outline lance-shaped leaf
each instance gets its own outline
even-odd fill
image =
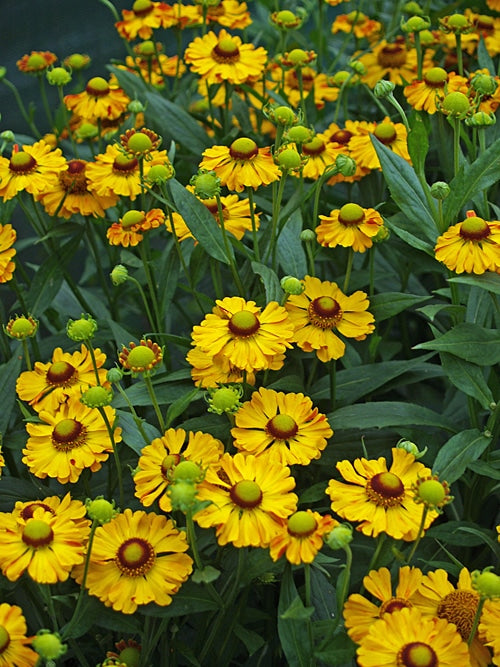
[[[467,361],[483,366],[490,366],[500,362],[500,348],[498,331],[484,328],[472,323],[460,323],[436,339],[415,345],[412,349],[421,349],[436,350],[440,352],[447,352]]]

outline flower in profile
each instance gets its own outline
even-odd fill
[[[447,92],[459,91],[465,87],[467,83],[466,79],[452,72],[450,73],[440,67],[432,67],[423,73],[423,80],[416,80],[404,87],[403,92],[409,104],[416,110],[423,110],[430,114],[436,113],[437,109],[436,100],[442,100]]]
[[[0,284],[7,282],[12,279],[13,273],[15,269],[15,264],[12,260],[16,253],[16,249],[12,247],[16,239],[17,235],[11,224],[4,225],[0,224]]]
[[[84,92],[64,96],[64,104],[76,116],[85,121],[89,122],[106,119],[107,120],[117,120],[127,109],[130,99],[118,86],[107,82],[103,77],[93,77],[87,82]]]
[[[467,645],[461,638],[453,624],[441,619],[436,621],[422,617],[417,608],[403,608],[374,622],[366,636],[362,641],[357,653],[359,667],[416,667],[433,667],[439,665],[439,667],[471,667]]]
[[[161,209],[155,208],[147,212],[132,209],[125,212],[118,222],[113,223],[107,230],[106,235],[108,240],[111,245],[126,247],[130,246],[135,247],[143,240],[145,232],[163,225],[165,221],[165,214]]]
[[[80,396],[83,390],[96,384],[96,377],[91,355],[83,343],[80,350],[72,353],[64,352],[59,347],[54,350],[52,357],[52,361],[47,363],[35,362],[33,371],[25,371],[17,378],[16,389],[18,396],[21,400],[26,401],[38,411],[43,410],[54,411],[71,396]],[[106,370],[101,368],[106,360],[106,355],[98,348],[95,348],[94,355],[99,376],[100,383],[106,385]]]
[[[274,536],[280,531],[281,522],[296,511],[298,497],[291,491],[295,486],[295,480],[290,474],[290,469],[278,462],[272,461],[265,455],[258,457],[237,453],[233,457],[226,452],[218,463],[209,467],[204,480],[198,487],[198,500],[212,502],[209,506],[197,512],[193,518],[203,528],[215,527],[217,540],[221,546],[231,543],[237,547],[253,546],[264,548],[268,546]]]
[[[67,169],[67,163],[59,147],[52,151],[51,146],[41,140],[31,145],[24,145],[21,151],[16,144],[10,159],[0,156],[0,196],[5,201],[12,199],[19,191],[26,191],[36,197],[41,194],[47,189],[57,184],[61,172]]]
[[[38,74],[45,71],[57,61],[57,57],[54,53],[47,51],[31,51],[31,54],[25,54],[16,64],[19,70],[22,72],[33,74]]]
[[[137,667],[140,662],[140,656],[142,647],[139,643],[132,639],[125,641],[123,639],[115,643],[115,647],[116,651],[107,651],[105,656],[109,659],[111,658],[116,659],[119,664],[124,664],[128,667]]]
[[[0,603],[0,667],[35,667],[39,659],[39,655],[27,646],[31,643],[31,637],[27,637],[27,624],[21,608],[16,605],[11,605],[7,603]]]
[[[380,604],[372,602],[366,597],[357,593],[350,595],[344,606],[343,614],[345,621],[345,626],[349,635],[354,642],[360,643],[367,634],[374,621],[403,608],[409,608],[413,606],[411,599],[421,582],[423,576],[421,569],[405,566],[399,569],[398,580],[393,593],[393,586],[391,582],[391,574],[387,568],[383,567],[378,570],[372,570],[363,579],[363,586]]]
[[[363,291],[357,291],[349,296],[345,295],[335,283],[327,281],[320,281],[317,277],[305,276],[304,280],[305,288],[301,295],[290,295],[285,305],[294,329],[293,341],[305,352],[315,352],[320,360],[324,362],[342,357],[345,351],[345,344],[334,331],[349,338],[363,339],[374,330],[374,316],[367,311],[369,304],[367,296]]]
[[[305,563],[312,563],[324,543],[324,537],[339,523],[329,515],[323,515],[309,509],[295,512],[283,522],[282,529],[271,541],[269,546],[271,559],[275,562],[284,555],[291,564],[298,565]]]
[[[310,461],[319,458],[333,432],[326,417],[315,408],[310,398],[300,393],[283,393],[261,387],[258,391],[253,393],[250,400],[244,403],[235,415],[235,426],[231,431],[235,447],[244,453],[259,456],[264,453],[268,454],[270,460],[280,462],[284,465],[308,465]]]
[[[262,75],[267,61],[267,51],[261,47],[255,48],[253,44],[244,44],[238,36],[232,35],[223,28],[217,36],[212,30],[202,37],[196,37],[187,47],[184,54],[184,61],[190,66],[192,71],[205,79],[208,85],[219,83],[226,81],[234,85],[239,85],[251,80],[256,80]]]
[[[205,149],[200,167],[214,172],[221,180],[221,184],[227,186],[230,191],[242,192],[246,187],[259,188],[280,179],[281,171],[272,158],[269,147],[259,148],[253,139],[245,137],[239,137],[229,146],[215,146]]]
[[[482,274],[486,271],[500,271],[500,221],[494,221],[488,222],[477,216],[474,211],[467,211],[465,220],[452,226],[438,238],[434,249],[436,259],[441,262],[449,269],[458,273],[467,273]]]
[[[396,539],[414,541],[417,537],[422,514],[421,508],[413,499],[412,485],[421,477],[430,474],[430,470],[421,463],[416,461],[413,455],[401,449],[392,448],[393,462],[388,471],[386,458],[380,456],[377,460],[357,459],[352,463],[346,460],[337,463],[336,467],[345,481],[330,479],[326,492],[330,498],[332,510],[348,521],[361,522],[357,529],[366,535],[376,537],[381,533],[385,533]],[[424,528],[426,530],[439,513],[430,509],[426,516]]]
[[[100,412],[87,407],[81,403],[78,397],[72,396],[53,413],[43,409],[39,413],[40,422],[30,422],[26,424],[26,430],[30,436],[23,451],[23,461],[34,475],[42,479],[47,477],[56,478],[61,484],[76,482],[83,470],[88,468],[93,472],[100,469],[103,461],[107,460],[109,453],[112,449],[106,424]],[[115,410],[109,406],[101,408],[105,412],[109,425],[115,422]],[[121,442],[121,428],[114,428],[114,442]]]
[[[4,575],[11,581],[17,581],[25,571],[35,582],[53,584],[60,581],[66,581],[73,566],[83,562],[85,545],[90,529],[88,523],[78,525],[66,514],[53,514],[38,506],[29,517],[2,514],[2,527],[0,531],[0,567]]]
[[[115,23],[115,26],[120,36],[129,41],[133,40],[138,36],[142,39],[150,39],[154,29],[161,27],[163,15],[162,6],[165,3],[155,2],[148,0],[135,0],[131,10],[122,9],[122,20]]]
[[[367,128],[359,128],[359,133],[351,138],[349,143],[350,155],[356,162],[359,167],[370,170],[381,169],[380,163],[375,149],[371,140],[372,134],[383,144],[408,162],[411,162],[407,145],[407,131],[403,123],[394,123],[387,117],[381,122],[373,125]]]
[[[153,602],[160,606],[166,606],[172,603],[172,597],[187,579],[192,570],[192,559],[185,552],[189,549],[185,533],[178,530],[170,519],[153,513],[147,513],[141,510],[133,512],[127,507],[123,512],[109,522],[96,529],[89,563],[89,567],[85,585],[90,595],[97,596],[105,605],[125,614],[133,614],[138,607]],[[83,566],[79,566],[73,572],[77,582],[81,584],[83,579]]]
[[[191,432],[187,435],[185,430],[169,428],[161,438],[156,438],[147,446],[142,449],[137,469],[134,475],[135,495],[144,507],[150,507],[157,499],[162,512],[172,512],[171,500],[167,492],[171,479],[170,478],[176,465],[183,460],[191,461],[199,465],[203,469],[219,460],[224,452],[224,447],[221,442],[209,434],[200,432]]]
[[[275,301],[268,303],[263,310],[257,306],[254,301],[246,301],[241,297],[227,297],[217,301],[212,313],[207,314],[201,324],[193,327],[192,335],[193,343],[211,357],[221,354],[235,367],[249,372],[268,369],[274,364],[276,355],[284,354],[285,350],[290,347],[293,329],[288,319],[286,310]]]
[[[89,55],[80,53],[74,53],[64,58],[63,63],[69,70],[78,71],[85,69],[90,65],[91,59]]]
[[[335,247],[339,245],[352,248],[356,252],[364,252],[373,245],[373,237],[376,236],[383,224],[382,216],[373,208],[365,209],[355,203],[348,203],[338,210],[331,210],[329,216],[319,216],[321,222],[316,228],[317,242],[326,247]]]
[[[130,341],[129,348],[123,346],[119,356],[119,361],[123,368],[133,374],[145,373],[149,373],[163,360],[163,352],[159,345],[149,339],[141,339],[139,344]]]

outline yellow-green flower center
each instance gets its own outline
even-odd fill
[[[471,590],[455,590],[448,594],[439,602],[437,610],[437,616],[455,624],[459,633],[464,640],[467,641],[471,632],[479,601],[479,595],[475,592]]]
[[[294,49],[288,53],[287,60],[294,66],[301,66],[306,64],[310,59],[309,55],[302,49],[296,48],[298,49]]]
[[[130,158],[123,154],[116,155],[113,165],[113,169],[122,172],[131,172],[135,170],[138,164],[138,160],[134,157]]]
[[[46,521],[39,519],[29,519],[23,530],[22,540],[27,545],[35,548],[45,546],[51,543],[54,537],[52,528]]]
[[[288,533],[297,537],[306,537],[312,534],[316,529],[318,524],[312,513],[305,511],[298,511],[288,518]]]
[[[59,361],[52,364],[47,371],[46,378],[47,382],[52,385],[63,386],[68,386],[68,382],[72,384],[77,380],[77,373],[75,367],[67,361]]]
[[[359,24],[363,23],[366,19],[366,14],[365,16],[362,12],[354,11],[353,11],[346,15],[347,20],[351,25],[355,24]]]
[[[129,577],[144,576],[152,567],[155,561],[155,553],[151,544],[146,540],[139,538],[130,538],[122,543],[119,548],[115,559],[115,563],[122,573]]]
[[[364,211],[362,207],[354,203],[350,203],[343,205],[339,212],[338,218],[340,222],[346,226],[353,226],[357,225],[363,221],[365,217]]]
[[[131,151],[135,153],[145,153],[149,151],[153,148],[153,143],[150,137],[146,134],[142,132],[136,132],[129,137],[127,144],[127,148]]]
[[[303,144],[302,149],[303,153],[307,155],[317,155],[322,153],[325,149],[325,143],[320,137],[316,136],[311,140]]]
[[[30,69],[34,70],[38,70],[46,68],[48,64],[44,57],[40,53],[35,53],[30,55],[27,61],[27,65]]]
[[[404,496],[404,485],[398,476],[390,472],[382,472],[374,475],[367,483],[366,488],[366,492],[369,499],[376,504],[385,508],[400,505]]]
[[[178,463],[175,467],[173,472],[173,476],[174,480],[179,481],[185,481],[192,482],[199,481],[202,475],[202,470],[197,464],[192,461],[185,460]]]
[[[434,67],[425,72],[424,79],[427,85],[431,87],[442,88],[448,80],[448,73],[443,68],[439,67]]]
[[[251,139],[244,137],[237,139],[231,144],[229,151],[232,158],[236,160],[248,160],[258,154],[258,148],[256,143]]]
[[[79,70],[85,67],[89,61],[89,57],[79,53],[71,54],[65,62],[74,70]]]
[[[472,578],[472,582],[474,589],[478,591],[482,596],[497,600],[500,596],[500,576],[490,571],[477,572],[479,571],[473,573]]]
[[[485,220],[478,217],[475,216],[466,218],[461,224],[460,229],[460,236],[465,239],[470,240],[480,240],[488,237],[490,232],[489,226]]]
[[[276,15],[276,19],[277,23],[286,25],[288,24],[292,24],[297,22],[297,17],[289,10],[281,10]]]
[[[463,29],[469,27],[469,21],[465,16],[461,14],[455,13],[455,14],[448,16],[446,20],[447,25],[453,28]]]
[[[242,480],[230,488],[230,496],[232,501],[239,506],[246,509],[251,509],[259,505],[262,499],[262,492],[259,485],[255,481],[249,480]]]
[[[229,330],[235,335],[239,337],[245,337],[250,336],[257,332],[260,326],[260,323],[255,313],[247,310],[241,310],[232,315],[228,323]]]
[[[143,222],[145,218],[144,212],[140,211],[134,210],[130,210],[125,213],[121,219],[121,224],[123,228],[127,229],[135,225],[137,225]]]
[[[290,148],[280,151],[276,157],[277,162],[283,169],[288,170],[298,169],[301,166],[302,162],[300,154],[294,149]]]
[[[127,358],[128,366],[135,369],[147,369],[152,363],[155,359],[155,355],[154,351],[150,347],[139,345],[130,350]]]
[[[14,320],[12,325],[9,330],[11,334],[17,337],[23,338],[32,335],[36,329],[36,323],[24,317],[19,317]]]
[[[394,125],[390,122],[383,122],[378,124],[374,131],[375,136],[384,144],[390,144],[396,139],[397,135]]]
[[[13,153],[10,159],[9,166],[10,170],[17,173],[21,173],[25,174],[31,172],[37,165],[36,159],[29,154],[23,151],[19,151],[14,153]]]
[[[386,44],[379,52],[377,56],[377,63],[383,68],[398,68],[402,67],[406,64],[407,56],[405,47],[399,44]]]
[[[445,111],[449,113],[460,114],[465,112],[469,110],[470,106],[468,97],[465,94],[458,91],[449,93],[445,96],[442,102],[442,106]]]
[[[438,506],[445,498],[447,494],[446,489],[440,481],[435,479],[431,479],[420,482],[418,485],[417,492],[418,496],[421,500],[430,505]]]
[[[287,414],[277,414],[269,420],[266,426],[266,430],[269,435],[276,439],[283,440],[288,440],[294,437],[298,431],[298,426],[294,419]]]
[[[105,79],[101,77],[92,77],[88,82],[86,86],[86,92],[91,96],[97,97],[107,95],[110,89],[109,85]]]
[[[315,299],[309,304],[308,311],[308,316],[311,323],[315,326],[322,329],[332,329],[339,323],[343,315],[342,310],[338,302],[330,296],[323,296]]]
[[[153,8],[153,3],[149,0],[135,0],[135,1],[132,7],[132,11],[138,16],[141,15],[145,15],[149,13]]]
[[[433,648],[428,644],[421,642],[411,642],[402,647],[397,656],[397,667],[438,667],[438,658]]]
[[[163,477],[166,478],[169,471],[180,462],[180,454],[170,454],[165,456],[161,464],[161,472]]]
[[[79,447],[83,442],[86,430],[82,423],[74,419],[68,418],[58,422],[53,429],[52,434],[52,442],[55,448],[60,451],[68,451],[76,447]]]
[[[8,632],[5,627],[0,625],[0,655],[6,651],[10,643],[10,636]]]

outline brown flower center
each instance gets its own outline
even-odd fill
[[[8,632],[5,627],[0,625],[0,655],[6,651],[10,643],[10,636]]]
[[[309,304],[308,313],[309,321],[315,326],[322,329],[333,329],[342,320],[343,312],[338,302],[330,296],[323,296],[315,299]]]
[[[217,45],[213,48],[211,54],[213,59],[218,63],[231,64],[240,60],[240,52],[237,43],[229,37],[227,37],[220,40]]]
[[[325,151],[325,144],[323,140],[317,136],[312,139],[312,140],[308,142],[303,144],[302,149],[303,153],[307,155],[319,155]]]
[[[330,141],[345,145],[349,142],[353,135],[353,133],[347,130],[343,129],[339,129],[333,133],[330,137]]]
[[[251,139],[244,137],[237,139],[231,144],[229,151],[232,158],[236,160],[249,160],[258,154],[258,147],[256,143]]]
[[[78,375],[75,367],[66,361],[59,361],[52,364],[49,368],[46,375],[46,379],[49,384],[56,386],[66,387],[75,383],[78,379]]]
[[[249,480],[241,480],[241,481],[232,486],[229,493],[231,500],[240,507],[246,509],[251,509],[258,506],[262,499],[262,492],[259,486],[255,481]]]
[[[17,174],[26,174],[32,172],[36,168],[37,164],[36,160],[29,154],[23,151],[20,151],[13,153],[10,159],[9,166],[10,171],[14,172]]]
[[[412,607],[411,603],[403,598],[396,597],[392,597],[391,599],[386,601],[380,606],[379,611],[379,616],[381,617],[387,613],[392,613],[400,610],[404,608],[408,608]]]
[[[59,174],[59,180],[64,190],[69,193],[76,194],[83,194],[87,192],[87,180],[85,175],[86,161],[76,159],[70,161],[68,164],[68,169]]]
[[[476,592],[469,590],[455,590],[444,597],[440,602],[437,609],[437,616],[455,624],[460,635],[466,641],[468,640],[473,624],[479,602],[479,596]]]
[[[20,513],[21,518],[25,520],[32,518],[36,509],[41,508],[48,512],[49,512],[53,515],[55,514],[54,510],[46,504],[41,502],[33,502],[23,508]]]
[[[438,667],[439,663],[437,655],[431,646],[423,642],[411,642],[402,647],[397,656],[397,667]]]
[[[380,506],[386,508],[400,505],[404,497],[404,485],[398,476],[390,472],[384,472],[376,474],[368,480],[366,487],[366,492],[369,500]]]
[[[466,218],[462,223],[460,229],[460,236],[467,240],[478,241],[488,237],[490,233],[489,224],[481,218],[475,216]]]
[[[28,546],[36,548],[45,546],[49,544],[53,541],[54,536],[52,528],[47,522],[40,519],[29,519],[23,530],[22,541]]]
[[[85,441],[86,429],[82,423],[74,419],[68,418],[60,421],[56,424],[52,432],[52,444],[56,450],[66,452],[83,445]]]
[[[281,440],[288,440],[294,437],[298,431],[298,425],[292,417],[286,414],[277,414],[268,421],[265,428],[266,432],[273,438]]]
[[[89,96],[95,97],[99,97],[104,96],[108,94],[110,89],[108,84],[104,78],[100,77],[92,77],[88,82],[86,86],[86,91]]]
[[[383,68],[399,68],[405,65],[407,58],[406,50],[404,46],[397,44],[387,44],[379,51],[377,58],[378,64]]]
[[[390,122],[383,122],[378,124],[374,131],[374,134],[383,144],[388,145],[392,143],[397,137],[397,134],[394,125]]]
[[[242,337],[247,337],[252,335],[257,332],[260,327],[260,323],[256,315],[250,311],[246,310],[241,310],[232,315],[228,323],[228,328],[235,336]]]
[[[116,155],[113,165],[113,170],[124,173],[129,172],[133,172],[137,168],[138,164],[137,158],[133,157],[131,158],[122,154]]]
[[[494,21],[493,17],[486,15],[480,15],[475,19],[474,24],[477,30],[481,31],[483,34],[483,36],[494,32]]]
[[[119,570],[125,575],[129,577],[133,577],[144,576],[150,571],[154,564],[156,556],[152,545],[146,540],[139,538],[129,538],[122,543],[118,550],[114,561]]]

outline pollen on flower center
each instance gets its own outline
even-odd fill
[[[433,648],[428,644],[421,642],[411,642],[402,647],[397,656],[397,663],[398,667],[438,667],[438,658]]]
[[[262,499],[262,492],[259,486],[255,481],[247,480],[242,480],[230,488],[230,498],[235,504],[243,508],[251,509],[259,505]]]
[[[232,39],[228,37],[220,40],[216,46],[212,50],[212,56],[215,61],[219,63],[233,63],[238,61],[240,57],[240,52],[237,43]]]
[[[430,69],[425,73],[424,78],[426,84],[430,87],[440,88],[444,88],[445,84],[448,80],[448,76],[447,71],[440,67],[435,67]]]
[[[339,304],[336,300],[329,296],[323,296],[315,299],[309,304],[308,311],[308,316],[311,323],[315,326],[322,329],[329,329],[333,328],[341,321],[343,313]]]
[[[246,310],[241,310],[232,315],[232,316],[228,323],[228,327],[231,332],[237,336],[242,337],[252,336],[260,327],[260,323],[256,315],[250,311]]]
[[[32,547],[41,547],[50,544],[52,541],[54,536],[52,528],[47,522],[40,519],[30,519],[27,523],[23,530],[22,539],[25,544]]]
[[[475,216],[466,218],[462,223],[460,229],[460,236],[465,239],[470,240],[481,240],[488,237],[490,233],[490,228],[486,221],[481,218]]]
[[[232,158],[236,160],[248,160],[258,154],[258,149],[257,145],[253,140],[248,138],[243,137],[235,140],[231,145],[229,151]]]
[[[82,444],[85,434],[85,427],[79,421],[72,419],[63,419],[56,424],[52,432],[52,443],[57,450],[64,451],[68,451]]]
[[[382,48],[378,54],[377,59],[379,65],[384,68],[397,68],[405,65],[407,58],[405,47],[398,44],[388,44]]]
[[[60,361],[52,364],[49,368],[46,375],[46,379],[49,384],[59,386],[67,386],[77,381],[77,373],[75,367],[66,361]]]
[[[437,609],[437,616],[455,624],[459,633],[464,640],[467,641],[471,631],[479,602],[479,596],[476,592],[468,590],[455,590],[444,597],[440,602]]]
[[[138,538],[130,538],[122,543],[119,548],[115,559],[115,563],[122,573],[129,577],[138,576],[143,576],[151,569],[155,561],[155,553],[153,547],[148,541]]]
[[[53,509],[45,503],[39,502],[33,502],[28,505],[21,510],[20,516],[25,520],[32,518],[35,510],[41,508],[49,512],[54,515],[55,513]]]
[[[170,454],[165,456],[161,464],[161,473],[164,478],[166,478],[169,471],[173,469],[179,462],[181,458],[179,454]]]
[[[10,636],[8,632],[5,628],[5,627],[0,625],[0,655],[4,652],[5,652],[8,647],[10,643]]]
[[[286,414],[277,414],[266,423],[266,432],[273,437],[282,440],[287,440],[294,437],[298,431],[298,425],[292,417]]]
[[[288,520],[287,525],[289,534],[298,537],[306,537],[312,534],[317,529],[317,521],[311,513],[306,511],[297,511]]]
[[[396,139],[397,135],[396,131],[393,124],[389,122],[383,122],[378,124],[374,131],[375,136],[384,144],[390,144]]]
[[[400,505],[404,494],[404,486],[399,477],[391,472],[383,472],[374,475],[367,483],[366,488],[366,493],[371,501],[380,506],[389,507]]]
[[[134,157],[130,158],[125,155],[117,155],[114,161],[113,165],[113,169],[122,172],[130,172],[134,171],[138,164],[138,160]]]
[[[320,138],[316,136],[312,140],[308,142],[303,144],[302,149],[303,153],[307,155],[317,155],[322,153],[325,149],[325,145],[324,141]]]
[[[32,156],[27,153],[23,151],[18,151],[17,153],[13,153],[10,159],[9,166],[10,170],[17,173],[27,173],[33,170],[37,166],[37,162]]]
[[[362,222],[365,218],[365,214],[361,206],[353,203],[346,204],[340,209],[338,218],[341,223],[346,226],[355,226]]]
[[[75,159],[68,162],[68,168],[66,171],[59,173],[59,180],[64,190],[71,193],[83,193],[87,191],[87,182],[85,174],[86,162],[82,160]]]
[[[396,597],[392,597],[391,599],[386,601],[380,606],[379,611],[379,616],[383,617],[384,614],[388,613],[392,613],[400,610],[404,608],[411,608],[412,604],[403,598]]]

